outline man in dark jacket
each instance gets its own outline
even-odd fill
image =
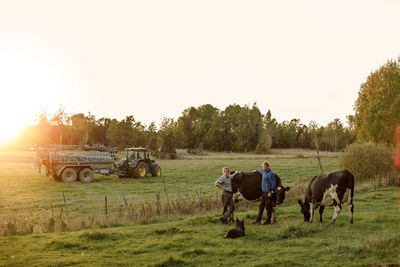
[[[261,205],[265,207],[267,211],[267,220],[262,224],[270,224],[272,221],[272,215],[275,208],[276,196],[275,191],[276,187],[276,183],[275,174],[271,170],[267,161],[262,163],[262,169],[255,170],[262,175],[262,185],[261,183],[263,193],[261,201]],[[259,209],[262,210],[256,220],[253,224],[260,224],[262,217],[263,209]]]

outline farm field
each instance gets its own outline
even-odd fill
[[[155,200],[155,196],[158,191],[163,201],[166,197],[163,183],[161,178],[154,178],[150,176],[146,179],[120,179],[115,175],[96,175],[94,181],[88,184],[77,182],[69,184],[55,181],[50,177],[38,173],[38,169],[32,167],[32,163],[22,162],[0,162],[0,209],[4,211],[3,215],[9,212],[15,214],[40,211],[59,208],[63,206],[63,191],[71,216],[93,215],[104,211],[104,198],[107,197],[111,211],[117,211],[124,202],[121,193],[125,195],[128,202],[133,205]],[[176,160],[164,160],[157,161],[162,167],[168,194],[171,199],[177,199],[178,190],[181,195],[195,195],[200,192],[206,196],[214,196],[220,192],[214,185],[215,180],[221,176],[221,170],[223,166],[229,166],[232,170],[251,171],[260,167],[262,158],[250,159],[242,158],[236,157],[228,159]],[[280,175],[284,184],[292,186],[300,182],[308,183],[313,174],[319,174],[319,169],[315,158],[270,158],[269,161],[273,170]],[[328,172],[338,169],[338,158],[322,158],[322,162]]]
[[[219,219],[220,208],[195,212],[191,214],[174,214],[139,223],[124,222],[118,225],[108,225],[79,230],[70,230],[40,233],[40,228],[32,234],[0,236],[0,265],[23,266],[57,266],[80,265],[86,266],[139,265],[171,266],[176,265],[208,266],[213,265],[266,266],[342,265],[351,266],[400,263],[400,188],[388,186],[366,189],[355,192],[355,224],[350,226],[347,203],[334,226],[328,223],[334,211],[331,207],[325,209],[323,223],[316,222],[312,224],[305,223],[296,200],[299,192],[293,189],[288,193],[288,201],[277,208],[277,223],[267,226],[249,224],[257,215],[257,203],[250,203],[248,209],[242,208],[235,213],[238,218],[245,219],[246,237],[234,240],[227,240],[222,237],[233,225],[221,225]],[[160,193],[162,204],[166,199],[162,178],[133,179],[119,179],[115,176],[96,175],[94,182],[89,184],[78,183],[66,184],[54,181],[49,177],[40,174],[28,162],[0,162],[0,221],[1,225],[25,218],[27,224],[39,218],[40,214],[54,212],[55,216],[65,217],[63,197],[64,192],[70,217],[77,219],[104,216],[104,196],[108,197],[111,216],[125,209],[121,191],[132,208],[154,201],[156,193]],[[225,158],[184,159],[172,161],[159,161],[162,168],[170,201],[176,200],[179,191],[182,196],[186,194],[194,197],[200,193],[205,197],[218,198],[219,190],[213,185],[225,165],[237,170],[248,171],[258,168],[262,160],[260,155],[233,156],[229,155]],[[308,183],[312,176],[320,172],[315,158],[279,157],[267,156],[273,171],[279,174],[284,184],[295,188]],[[335,157],[324,157],[322,163],[326,172],[339,169],[339,159]]]

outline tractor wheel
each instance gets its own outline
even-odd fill
[[[83,168],[79,173],[79,180],[82,182],[89,183],[93,181],[94,175],[94,171],[89,168]]]
[[[140,162],[134,170],[135,177],[144,178],[142,177],[147,177],[147,174],[148,172],[146,164],[144,162]]]
[[[151,173],[153,177],[157,177],[161,176],[161,167],[157,164],[153,164],[151,169]]]
[[[70,183],[75,182],[77,178],[77,173],[75,169],[73,168],[65,168],[60,176],[60,177],[63,182]]]
[[[129,168],[127,171],[128,174],[127,177],[132,178],[138,178],[136,170],[136,168]]]

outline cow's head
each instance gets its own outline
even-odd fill
[[[276,199],[276,204],[282,204],[284,202],[285,196],[286,191],[289,191],[290,189],[290,187],[278,186],[275,191],[276,193],[277,201]]]
[[[304,221],[307,222],[310,220],[310,215],[311,217],[310,210],[310,203],[308,202],[303,202],[300,200],[298,200],[298,203],[301,207],[301,212],[303,213],[304,217]]]

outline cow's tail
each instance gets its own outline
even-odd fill
[[[348,184],[348,189],[350,190],[349,199],[349,204],[351,199],[351,201],[353,200],[354,192],[354,186],[355,182],[354,181],[354,177],[352,173],[347,170],[345,170],[346,174],[347,175],[349,179]]]
[[[350,223],[353,223],[353,218],[354,206],[353,202],[354,192],[354,178],[353,174],[346,170],[345,170],[347,177],[348,175],[349,180],[348,184],[348,188],[350,192],[349,193],[348,201],[350,216]]]

